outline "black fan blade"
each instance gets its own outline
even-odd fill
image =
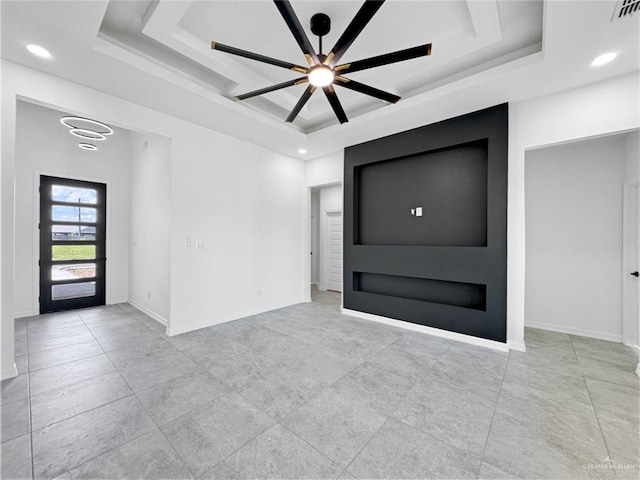
[[[309,65],[314,65],[319,63],[318,57],[298,19],[289,1],[287,0],[273,0],[290,30],[308,61]]]
[[[293,122],[293,121],[297,116],[302,108],[307,103],[311,96],[315,91],[316,87],[312,85],[309,85],[298,102],[293,109],[285,121],[289,123]]]
[[[244,100],[249,98],[267,93],[281,89],[300,84],[308,82],[308,78],[306,76],[300,78],[280,83],[275,85],[236,96],[235,97],[236,100]]]
[[[393,63],[401,62],[411,59],[429,55],[431,54],[431,43],[407,49],[381,55],[362,60],[355,61],[351,63],[342,64],[335,67],[334,71],[340,74],[350,73]]]
[[[327,98],[333,109],[336,116],[341,124],[348,122],[348,119],[335,92],[332,85],[322,88]]]
[[[353,80],[338,76],[335,79],[334,84],[380,99],[392,103],[397,103],[401,98],[400,96],[360,83]]]
[[[309,69],[292,63],[283,61],[237,48],[216,42],[211,42],[211,48],[217,50],[251,59],[257,61],[277,66],[302,73],[307,73]]]
[[[323,63],[326,65],[335,65],[379,9],[385,0],[366,0],[351,22],[347,27],[344,32],[326,58]]]

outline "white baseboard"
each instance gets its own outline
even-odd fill
[[[526,322],[524,327],[528,327],[573,335],[609,341],[618,343],[622,343],[622,335],[618,335],[571,327],[560,326],[558,325],[539,322]]]
[[[253,309],[247,310],[231,318],[224,318],[217,321],[212,321],[208,320],[183,326],[176,326],[172,325],[171,328],[167,328],[166,333],[169,336],[173,336],[209,327],[228,322],[233,321],[271,311],[302,303],[305,303],[304,297],[302,297],[280,303],[269,305],[261,309]]]
[[[128,297],[121,297],[117,298],[110,298],[107,302],[106,300],[105,304],[108,305],[123,303],[128,303],[129,301]]]
[[[151,310],[132,300],[129,300],[124,302],[118,302],[121,303],[128,303],[137,309],[141,311],[147,315],[155,320],[162,325],[166,327],[168,326],[168,320],[162,316]]]
[[[508,340],[507,343],[508,348],[509,346],[509,350],[519,351],[522,352],[526,352],[526,346],[524,342],[522,341],[514,341]]]
[[[15,363],[13,363],[12,366],[8,367],[9,368],[2,369],[1,376],[1,380],[3,380],[15,377],[18,375],[17,367]]]
[[[439,329],[411,323],[377,315],[341,308],[343,314],[362,319],[369,320],[388,325],[431,335],[461,342],[505,352],[509,350],[509,344],[499,342]]]
[[[30,317],[35,316],[40,314],[32,311],[23,311],[21,312],[15,312],[14,315],[14,319],[20,319],[26,317]]]

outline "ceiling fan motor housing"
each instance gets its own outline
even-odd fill
[[[310,24],[311,30],[314,35],[322,37],[329,33],[331,26],[331,21],[329,16],[323,13],[317,13],[311,17]]]

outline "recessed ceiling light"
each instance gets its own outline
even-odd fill
[[[50,52],[48,50],[41,46],[34,44],[30,44],[25,48],[27,48],[29,52],[39,57],[44,58],[51,58],[52,56]]]
[[[617,53],[613,52],[609,52],[604,54],[600,55],[594,59],[591,63],[592,66],[601,66],[606,64],[612,61],[617,57]]]
[[[306,154],[307,152],[307,150],[303,148],[302,148],[298,150],[298,153],[301,154]]]

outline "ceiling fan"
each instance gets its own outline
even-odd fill
[[[275,4],[309,63],[308,67],[302,66],[215,42],[210,43],[213,49],[284,68],[303,74],[302,77],[236,96],[236,100],[243,100],[292,86],[309,83],[308,87],[285,121],[292,123],[317,88],[322,88],[337,118],[341,124],[349,121],[332,86],[336,85],[368,95],[392,103],[398,102],[402,97],[344,77],[345,74],[403,61],[431,54],[431,43],[348,63],[338,64],[340,59],[383,4],[385,0],[366,0],[335,45],[328,54],[322,54],[322,37],[330,31],[330,18],[322,13],[315,14],[311,19],[311,32],[319,37],[319,54],[314,50],[291,5],[288,0],[274,0]]]

